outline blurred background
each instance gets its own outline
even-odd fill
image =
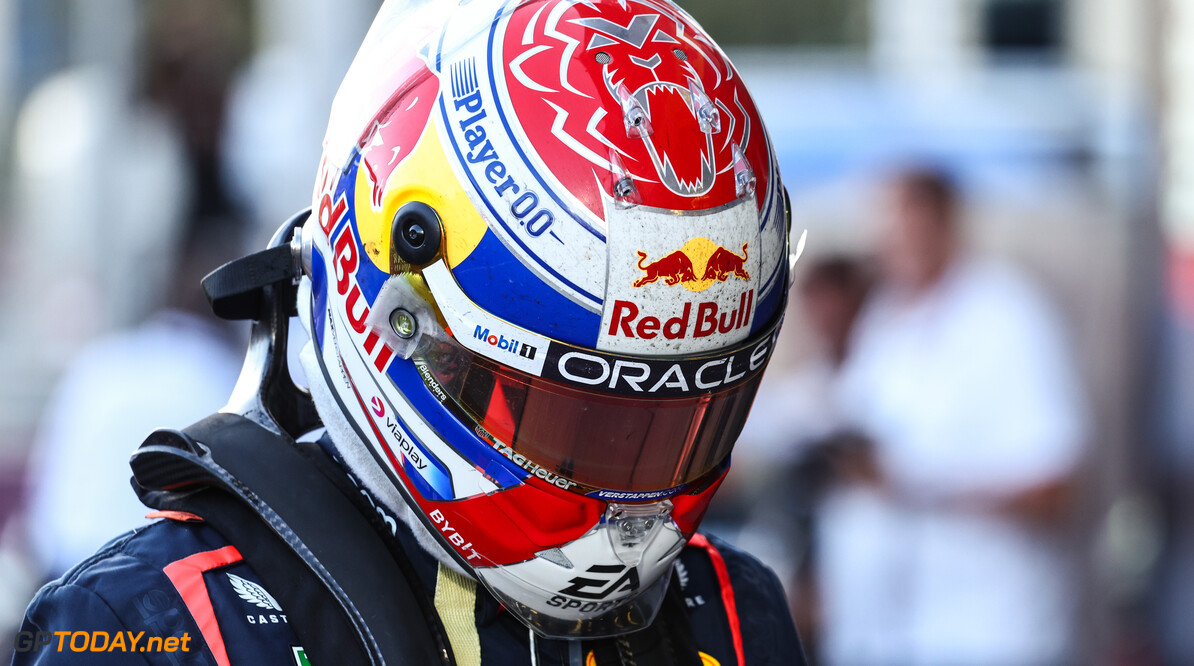
[[[1194,2],[1163,0],[680,0],[731,54],[765,117],[791,199],[795,231],[809,230],[782,341],[707,526],[757,553],[780,573],[808,650],[817,663],[1194,664],[1194,232]],[[206,319],[196,282],[207,270],[264,241],[290,213],[308,204],[330,101],[378,4],[373,0],[0,0],[0,315],[0,631],[12,632],[35,589],[143,515],[128,487],[127,455],[153,427],[182,427],[222,406],[239,367],[246,331]]]

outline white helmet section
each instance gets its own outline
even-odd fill
[[[761,256],[761,246],[771,240],[759,232],[758,213],[753,200],[740,199],[722,208],[680,216],[673,212],[641,206],[624,208],[608,204],[605,210],[611,224],[606,302],[597,349],[648,355],[682,355],[727,347],[750,336],[761,285],[761,259],[775,257],[774,248],[768,248],[768,257]]]
[[[324,155],[338,167],[346,166],[363,132],[396,89],[396,75],[392,63],[401,61],[401,54],[410,50],[413,42],[419,50],[433,43],[442,25],[456,9],[457,2],[448,0],[384,0],[332,103],[329,125],[324,140]]]
[[[578,305],[593,312],[600,312],[605,279],[605,223],[590,212],[541,164],[529,158],[535,152],[524,147],[534,145],[518,133],[509,98],[499,92],[507,89],[502,77],[504,20],[492,25],[493,17],[510,3],[506,0],[473,0],[465,11],[454,13],[444,27],[437,57],[441,82],[440,111],[444,122],[438,125],[443,145],[455,151],[459,159],[450,160],[459,181],[464,183],[475,208],[488,214],[489,228],[539,278]],[[494,25],[494,39],[476,39],[476,35]],[[558,3],[557,11],[567,10],[568,3]]]
[[[675,559],[687,541],[671,521],[660,523],[656,534],[635,553],[636,559],[629,561],[614,545],[618,537],[608,533],[617,528],[604,522],[579,539],[527,561],[511,565],[476,568],[476,575],[515,613],[534,626],[539,625],[549,633],[559,634],[567,623],[588,623],[586,637],[623,633],[636,627],[617,626],[627,617],[642,613],[636,620],[647,624],[652,620],[664,591]],[[626,603],[641,600],[632,613],[627,613]],[[549,610],[550,618],[522,607]]]

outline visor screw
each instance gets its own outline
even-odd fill
[[[419,247],[423,245],[425,238],[425,232],[422,226],[417,223],[412,223],[405,231],[407,239],[413,247]]]
[[[753,170],[746,158],[742,148],[736,143],[732,143],[733,167],[735,179],[736,193],[739,198],[754,196],[756,191],[756,177]]]
[[[409,339],[413,337],[417,330],[417,324],[413,315],[404,309],[395,309],[390,316],[390,323],[395,333],[402,339]]]
[[[632,177],[626,169],[616,150],[610,150],[610,157],[611,171],[614,179],[612,191],[617,207],[624,209],[638,204],[640,200]]]

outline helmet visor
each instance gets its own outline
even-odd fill
[[[664,490],[691,483],[717,467],[729,453],[743,426],[770,353],[771,333],[732,353],[679,360],[671,359],[615,357],[586,350],[557,349],[554,342],[546,366],[556,371],[558,381],[525,373],[469,351],[444,336],[424,346],[415,361],[430,371],[421,373],[438,395],[446,397],[475,424],[479,435],[526,469],[540,468],[591,489],[636,492]]]

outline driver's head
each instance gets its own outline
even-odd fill
[[[945,272],[958,250],[960,235],[958,218],[959,199],[953,180],[944,171],[928,168],[909,169],[896,175],[887,183],[884,240],[881,245],[882,261],[885,277],[899,287],[915,292],[931,287]]]
[[[663,0],[475,0],[385,3],[335,99],[305,237],[307,275],[299,308],[314,341],[305,361],[317,405],[343,457],[377,494],[404,502],[460,568],[472,573],[534,630],[548,636],[618,634],[648,623],[658,608],[674,558],[694,530],[728,465],[729,456],[770,355],[788,289],[788,224],[785,198],[766,131],[741,78],[709,36],[679,8]]]

